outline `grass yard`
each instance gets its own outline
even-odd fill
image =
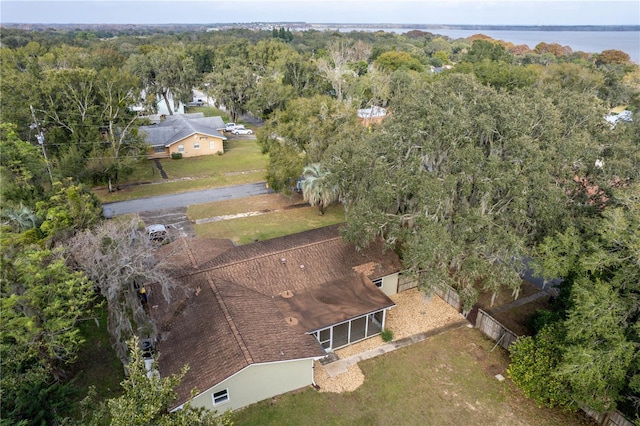
[[[256,240],[265,240],[334,224],[344,222],[344,211],[341,205],[330,206],[323,215],[318,215],[318,208],[308,206],[279,209],[258,215],[224,220],[194,225],[195,232],[198,237],[220,238],[230,239],[236,244],[240,245],[250,243]],[[223,201],[224,206],[215,206],[219,203],[210,203],[205,206],[211,206],[211,210],[207,212],[206,207],[189,208],[188,214],[191,220],[196,220],[191,215],[196,214],[202,218],[212,217],[222,214],[238,214],[260,210],[253,207],[243,206],[247,199],[234,203],[235,200]],[[278,197],[274,193],[271,197]],[[249,207],[252,210],[244,210]]]
[[[120,384],[124,377],[124,367],[116,355],[110,341],[110,336],[107,330],[107,310],[106,305],[94,308],[93,317],[81,322],[79,326],[81,334],[85,341],[78,354],[76,362],[71,366],[69,374],[73,381],[74,386],[80,390],[77,400],[78,402],[85,397],[90,386],[95,386],[96,396],[94,400],[101,401],[122,395],[123,390]]]
[[[255,404],[237,412],[234,417],[235,425],[408,425],[526,425],[545,426],[593,425],[579,413],[570,413],[538,407],[524,396],[509,380],[501,382],[494,377],[497,373],[505,375],[509,355],[500,348],[490,352],[494,344],[475,329],[461,328],[375,358],[358,363],[365,377],[364,384],[352,392],[340,394],[318,392],[311,388],[277,397]]]
[[[196,113],[203,113],[207,117],[216,116],[220,116],[224,122],[229,121],[229,116],[227,112],[214,107],[204,106],[199,107],[195,106],[193,107],[186,107],[185,113],[189,114]]]
[[[159,160],[162,168],[168,176],[166,180],[162,178],[154,161],[146,160],[140,163],[133,174],[121,185],[122,190],[109,194],[106,187],[94,188],[94,192],[103,203],[210,188],[257,182],[265,180],[266,168],[268,157],[264,155],[254,139],[230,139],[225,144],[225,153],[221,155],[206,156],[176,160],[168,159]]]

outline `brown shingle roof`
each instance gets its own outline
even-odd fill
[[[159,340],[157,347],[160,354],[158,361],[159,370],[163,376],[179,373],[184,364],[189,364],[190,369],[176,390],[178,394],[178,404],[183,403],[189,396],[193,387],[203,391],[237,371],[248,365],[240,347],[235,341],[234,335],[215,294],[211,291],[204,275],[192,276],[184,298],[175,299],[171,306],[178,309],[165,311],[169,314],[159,326],[160,330]],[[196,287],[200,289],[196,297],[195,292]]]
[[[172,303],[168,307],[152,290],[149,296],[151,311],[160,331],[158,346],[160,357],[158,362],[161,375],[177,374],[186,362],[191,367],[177,390],[179,397],[177,404],[185,403],[194,387],[203,392],[253,363],[262,363],[323,356],[324,352],[315,338],[304,333],[320,326],[325,326],[394,305],[392,301],[355,269],[371,273],[368,278],[373,279],[400,271],[400,261],[394,252],[382,253],[382,243],[378,242],[361,251],[356,251],[354,246],[340,240],[337,225],[238,247],[230,247],[223,254],[219,254],[219,240],[191,240],[182,243],[182,254],[175,256],[183,271],[177,275],[181,284],[173,290]],[[291,290],[296,295],[283,305],[280,293]],[[300,326],[289,326],[287,318],[296,316]]]
[[[386,308],[394,306],[394,302],[374,285],[371,281],[362,274],[353,273],[352,275],[308,289],[300,293],[281,295],[274,299],[285,318],[294,318],[304,332],[311,332]]]
[[[210,269],[216,276],[230,280],[269,296],[276,296],[286,290],[297,292],[330,281],[339,280],[354,273],[353,268],[365,264],[369,264],[366,270],[371,280],[397,272],[402,268],[399,259],[391,250],[384,254],[382,241],[373,242],[365,249],[358,251],[353,244],[344,242],[339,235],[338,224],[319,229],[238,247],[218,257],[201,269]]]
[[[235,247],[232,241],[228,239],[188,238],[179,238],[171,243],[157,248],[155,257],[173,268],[173,276],[182,276],[194,272],[204,264]]]

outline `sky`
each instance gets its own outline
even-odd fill
[[[640,25],[640,0],[593,0],[571,1],[537,0],[451,0],[447,1],[435,0],[348,0],[334,1],[300,0],[277,1],[267,0],[172,0],[168,1],[162,0],[81,0],[69,1],[47,0],[0,0],[0,23],[89,24],[146,24],[189,23],[196,24],[219,23],[280,22],[335,23],[380,23],[478,25]]]

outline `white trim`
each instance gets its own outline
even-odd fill
[[[184,405],[185,404],[182,404],[170,410],[170,413],[172,413],[180,410],[183,409]]]
[[[395,302],[394,304],[388,307],[372,311],[357,317],[353,317],[347,320],[327,326],[324,327],[319,329],[316,329],[306,333],[306,334],[310,334],[323,330],[337,326],[357,319],[362,318],[374,313],[391,309],[396,306]]]
[[[175,144],[190,138],[195,135],[203,135],[223,140],[227,140],[228,138],[224,136],[219,134],[217,135],[199,132],[193,132],[193,133],[172,142],[167,143],[165,146],[168,147]]]
[[[225,388],[225,389],[220,390],[211,394],[213,406],[217,406],[226,404],[226,403],[230,402],[229,388]],[[217,397],[219,398],[221,397],[225,399],[219,402],[216,402],[216,394],[224,394]]]
[[[384,329],[386,315],[386,311],[396,306],[395,304],[390,307],[381,309],[367,313],[367,314],[352,318],[348,320],[320,329],[315,330],[311,332],[305,333],[313,336],[327,353],[350,345],[380,334]],[[342,345],[334,348],[334,339],[333,332],[335,327],[345,324],[348,323],[347,336],[347,341],[346,345]],[[351,338],[351,322],[365,318],[365,335],[360,339],[352,341]],[[379,333],[369,335],[368,328],[369,316],[372,316],[379,312],[382,312],[382,322]],[[322,345],[327,341],[320,341],[320,332],[324,331],[329,330],[330,332],[329,347],[325,349]],[[375,322],[375,318],[371,320]]]

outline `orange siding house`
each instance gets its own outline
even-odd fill
[[[220,117],[205,117],[203,113],[167,116],[155,124],[148,126],[143,126],[139,128],[149,146],[147,157],[151,159],[162,158],[170,158],[173,153],[180,153],[185,158],[207,155],[220,154],[224,153],[223,143],[227,138],[221,133],[224,123]]]

